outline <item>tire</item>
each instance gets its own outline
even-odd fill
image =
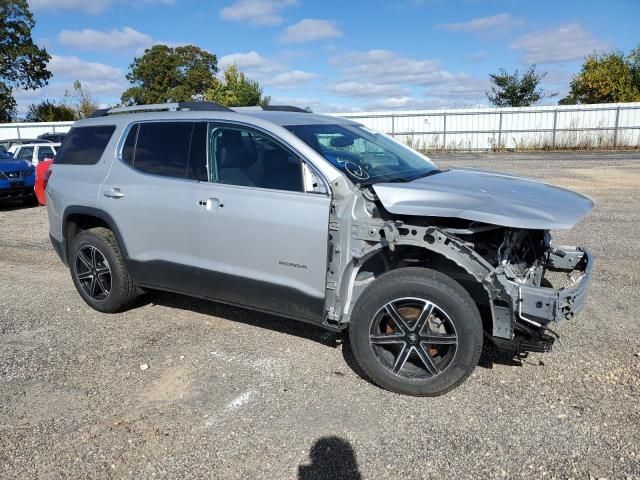
[[[476,305],[464,288],[450,277],[431,269],[410,267],[398,269],[384,274],[373,282],[361,295],[354,308],[349,329],[350,344],[355,358],[366,375],[375,383],[385,389],[399,393],[416,396],[438,396],[446,393],[463,382],[477,366],[483,346],[483,331],[481,317]]]
[[[114,313],[124,310],[134,302],[138,296],[138,288],[130,277],[114,235],[108,228],[98,227],[81,232],[73,239],[69,253],[69,266],[74,284],[79,294],[88,305],[98,311],[106,313]]]
[[[34,206],[38,206],[40,205],[37,198],[35,194],[33,194],[28,197],[22,199],[22,202],[24,206],[30,206],[28,207]]]

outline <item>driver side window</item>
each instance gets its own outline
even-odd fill
[[[304,192],[302,177],[302,163],[300,158],[274,140],[256,131],[239,127],[209,124],[209,181],[233,185],[254,187],[297,192]]]

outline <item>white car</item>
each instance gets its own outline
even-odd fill
[[[30,161],[34,166],[40,161],[53,158],[61,144],[59,143],[50,143],[46,144],[32,144],[14,145],[8,151],[13,154],[14,158]]]

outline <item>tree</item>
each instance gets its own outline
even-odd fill
[[[214,84],[205,94],[205,100],[216,102],[228,106],[245,106],[268,105],[271,97],[263,96],[263,91],[258,82],[247,78],[244,73],[239,72],[237,65],[233,64],[223,71],[223,80],[215,79]]]
[[[195,46],[191,45],[173,48],[165,45],[155,45],[145,51],[141,57],[135,58],[126,77],[132,86],[123,93],[121,99],[124,105],[163,103],[170,101],[188,101],[202,99],[207,91],[214,86],[215,75],[218,71],[216,56]]]
[[[50,58],[46,50],[37,46],[32,40],[31,31],[35,24],[33,17],[26,0],[0,0],[0,122],[9,122],[15,114],[16,102],[12,93],[13,88],[36,89],[45,86],[52,73],[47,70],[47,64]]]
[[[540,86],[541,81],[547,76],[546,72],[536,73],[536,65],[532,65],[521,76],[517,70],[512,74],[507,73],[504,69],[500,69],[499,74],[490,74],[490,79],[494,86],[491,87],[491,92],[486,92],[487,97],[493,105],[501,107],[522,107],[529,106],[547,97],[555,97],[557,93],[546,94]]]
[[[67,121],[71,121],[77,119],[75,110],[66,104],[57,104],[53,101],[47,100],[43,101],[29,106],[25,120],[31,122],[44,122]]]
[[[581,104],[627,102],[640,101],[640,46],[625,56],[620,50],[601,54],[593,54],[586,57],[580,72],[572,78],[570,85],[570,91],[568,96],[560,100],[559,104]]]
[[[71,101],[73,109],[78,119],[87,118],[94,112],[100,108],[98,104],[90,93],[89,89],[78,80],[74,80],[72,91],[67,90],[65,93],[65,98]]]

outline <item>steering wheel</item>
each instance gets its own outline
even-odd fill
[[[349,175],[360,180],[365,180],[369,179],[369,175],[363,165],[350,161],[346,161],[344,164],[344,168]]]

